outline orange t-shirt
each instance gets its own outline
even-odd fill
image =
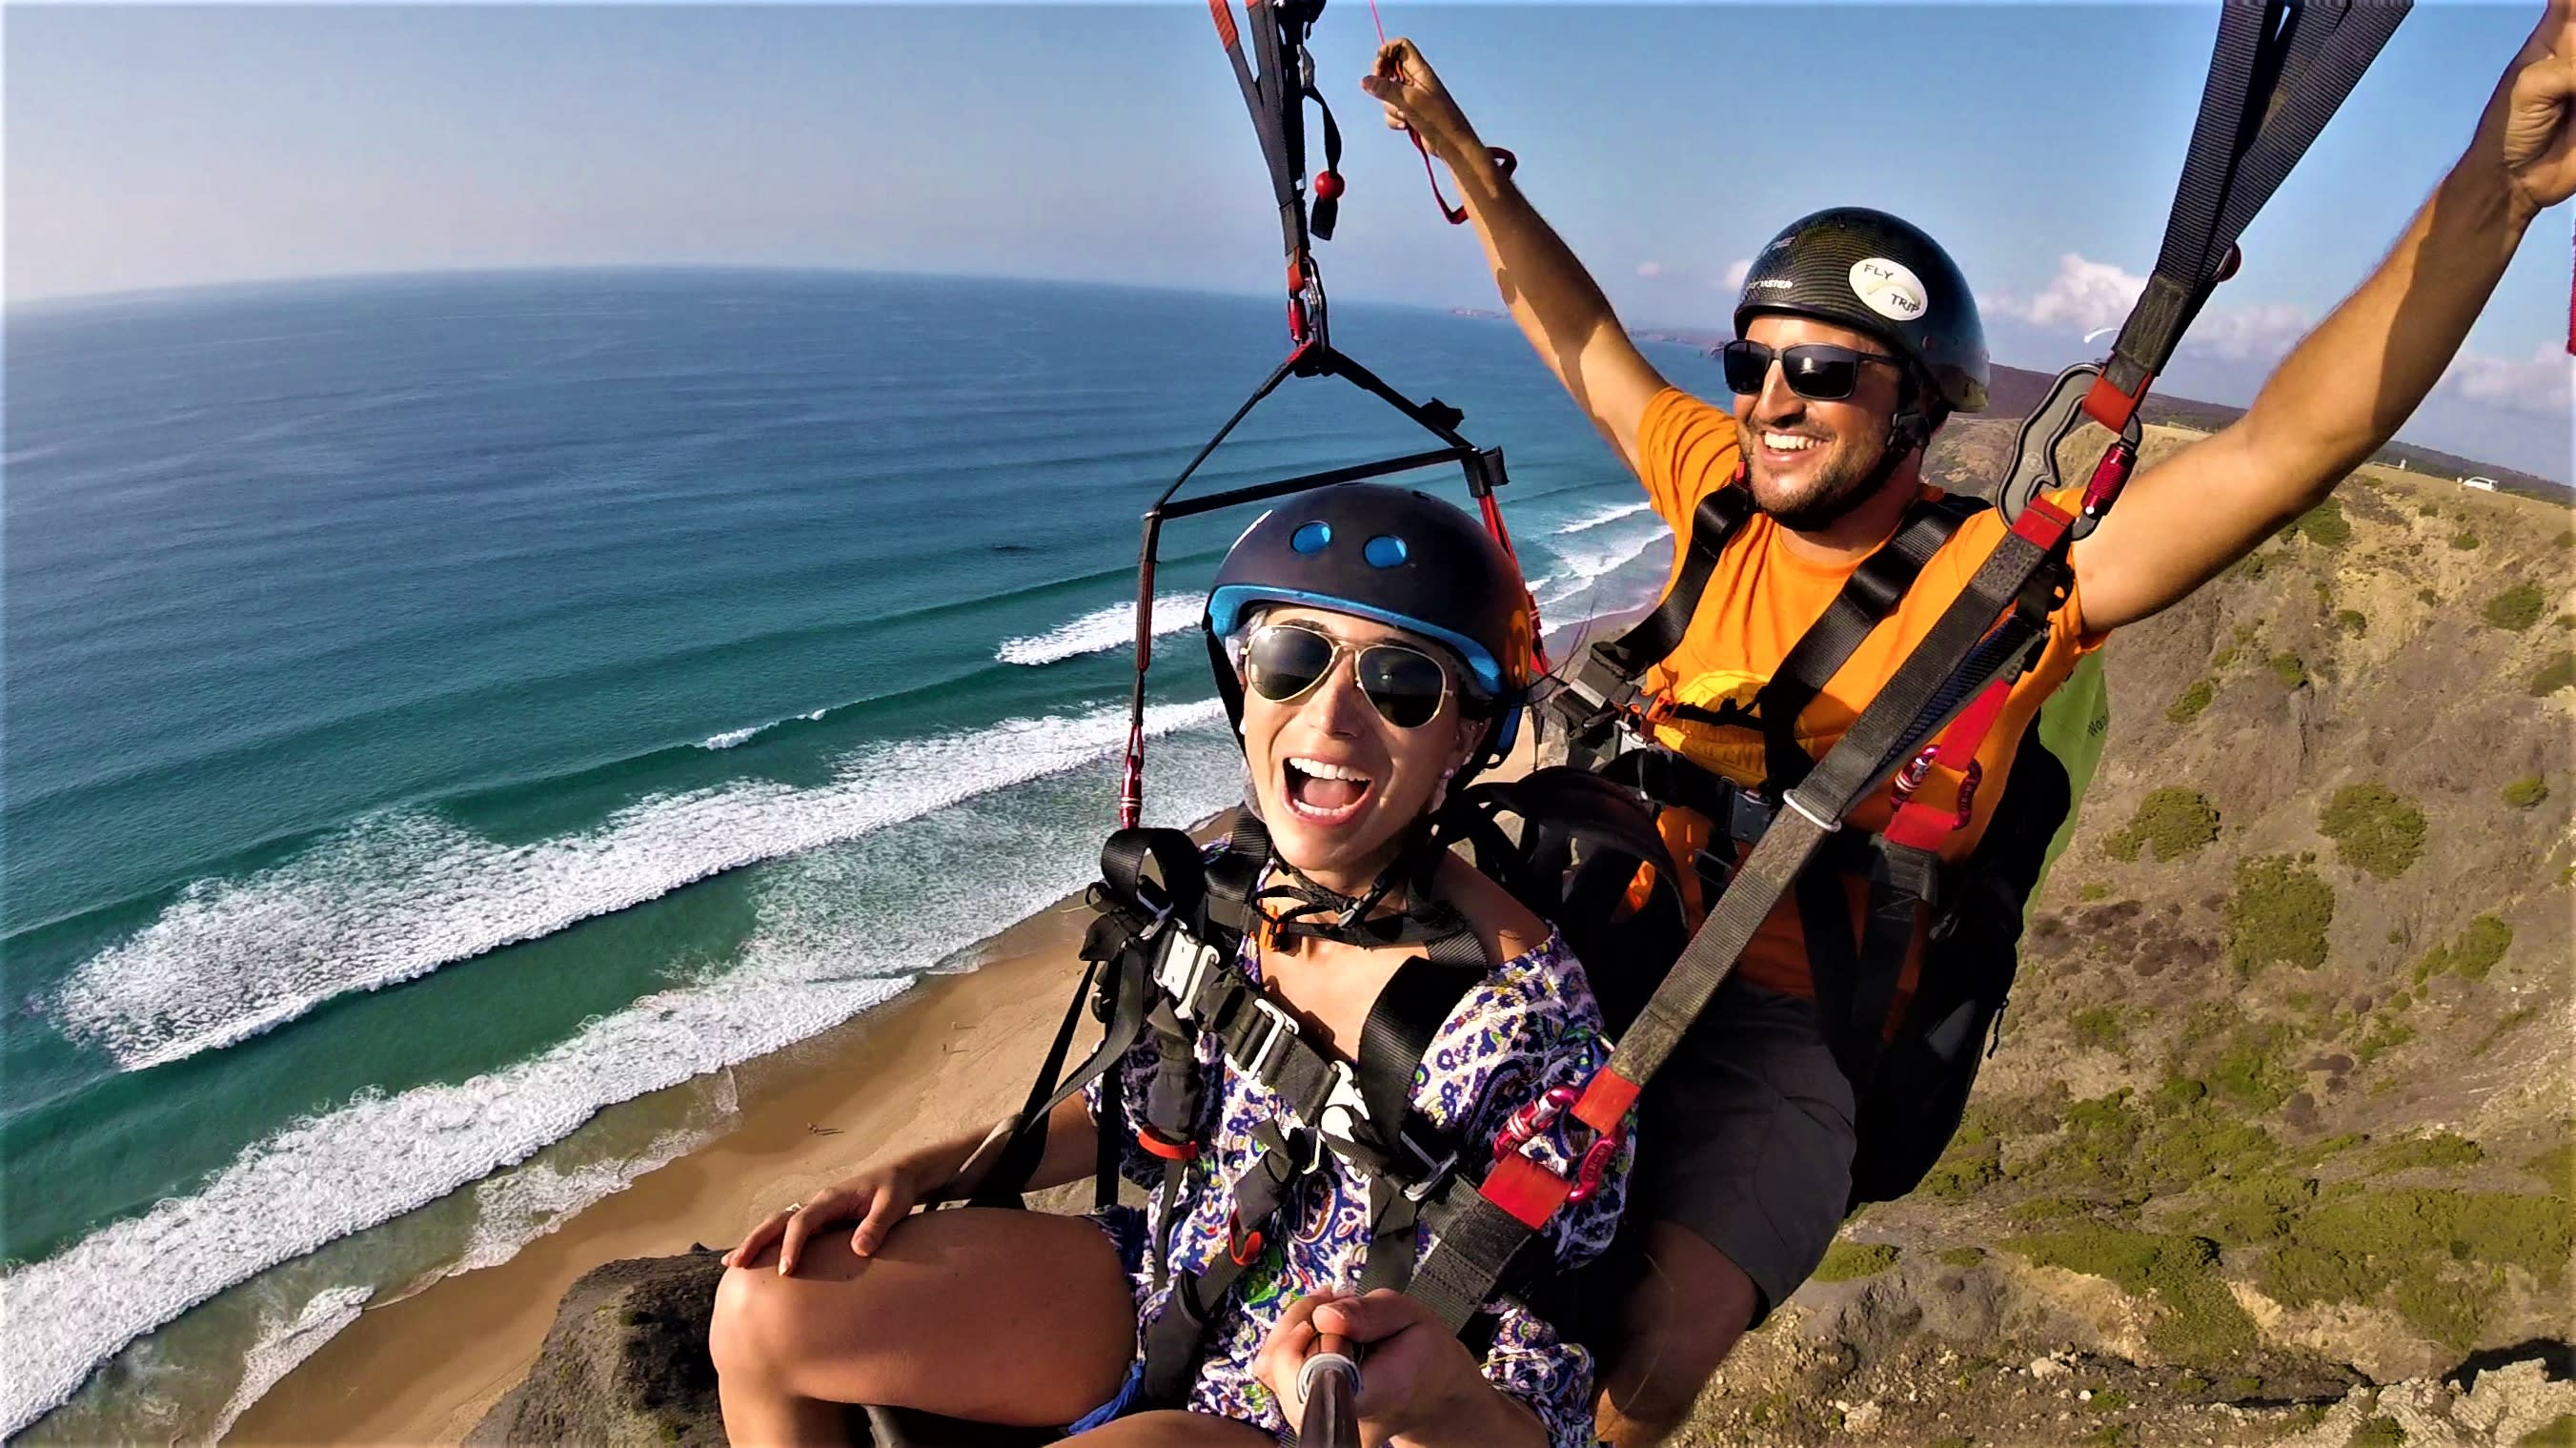
[[[1677,702],[1714,710],[1725,699],[1747,707],[1798,641],[1834,600],[1859,562],[1823,566],[1798,557],[1784,543],[1778,523],[1757,511],[1726,546],[1678,647],[1643,682]],[[1999,541],[2006,524],[1989,509],[1963,522],[1926,564],[1915,582],[1799,716],[1795,737],[1812,757],[1822,758],[1960,594]],[[1656,512],[1684,539],[1696,506],[1709,491],[1730,485],[1741,459],[1738,429],[1732,415],[1672,387],[1649,403],[1638,433],[1639,474]],[[2026,728],[2046,698],[2104,636],[2084,633],[2078,600],[2072,593],[2056,614],[2035,666],[2023,675],[1976,755],[1982,779],[1998,786],[1973,791],[1969,823],[1948,835],[1939,851],[1946,860],[1963,859],[1980,840]],[[1656,727],[1658,742],[1739,785],[1757,786],[1766,774],[1763,743],[1757,730],[1672,721]],[[1737,967],[1747,981],[1790,994],[1813,997],[1795,895],[1773,909]],[[1663,833],[1679,864],[1678,881],[1696,916],[1700,879],[1688,863],[1707,843],[1708,821],[1690,810],[1670,809],[1663,814]],[[1846,823],[1874,833],[1887,827],[1895,808],[1892,783],[1864,798]],[[1939,770],[1916,790],[1919,799],[1955,808],[1959,778]],[[1910,995],[1917,962],[1909,957],[1898,1003]],[[1855,931],[1866,888],[1854,881]],[[1677,576],[1688,553],[1677,541],[1672,575]],[[1929,920],[1918,920],[1915,958]]]

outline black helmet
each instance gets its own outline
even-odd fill
[[[1733,321],[1739,337],[1753,317],[1767,312],[1801,315],[1849,326],[1875,335],[1913,361],[1945,411],[1982,412],[1988,396],[1989,357],[1973,292],[1949,255],[1922,230],[1889,213],[1856,206],[1817,211],[1791,224],[1768,243],[1751,264]]]
[[[1415,491],[1355,482],[1291,497],[1263,515],[1236,541],[1217,571],[1202,624],[1229,716],[1240,726],[1243,700],[1223,641],[1240,627],[1249,609],[1265,603],[1318,607],[1365,617],[1437,641],[1459,656],[1472,677],[1468,682],[1499,716],[1483,755],[1461,771],[1462,778],[1509,752],[1534,673],[1534,610],[1517,566],[1480,524],[1458,508]]]

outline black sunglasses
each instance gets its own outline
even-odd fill
[[[1777,351],[1764,344],[1738,338],[1718,349],[1727,383],[1736,394],[1759,394],[1775,359],[1782,364],[1784,378],[1793,392],[1806,399],[1831,401],[1847,399],[1855,388],[1860,363],[1877,362],[1902,368],[1902,360],[1892,356],[1862,352],[1836,345],[1817,343],[1794,345]]]
[[[1311,692],[1333,671],[1345,651],[1356,654],[1354,677],[1365,698],[1391,726],[1409,731],[1436,718],[1451,689],[1451,673],[1437,658],[1409,645],[1391,642],[1351,645],[1303,623],[1264,624],[1252,632],[1244,653],[1245,683],[1267,700],[1287,704]]]

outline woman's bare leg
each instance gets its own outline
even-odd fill
[[[964,1208],[916,1215],[897,1227],[872,1257],[852,1252],[846,1226],[809,1239],[792,1278],[776,1275],[774,1251],[726,1274],[718,1289],[710,1339],[728,1437],[737,1445],[846,1442],[845,1403],[903,1407],[998,1424],[1041,1426],[1067,1423],[1106,1402],[1123,1383],[1136,1346],[1132,1290],[1109,1238],[1090,1220],[1027,1211]]]
[[[1276,1440],[1270,1433],[1230,1419],[1192,1412],[1176,1411],[1152,1411],[1124,1417],[1065,1441],[1091,1448],[1212,1448],[1276,1448]]]

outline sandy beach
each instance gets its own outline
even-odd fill
[[[583,1273],[611,1260],[728,1245],[757,1218],[847,1170],[883,1148],[987,1125],[1017,1106],[1079,973],[1078,948],[1087,913],[1077,896],[1016,924],[990,942],[985,962],[971,971],[929,977],[903,996],[745,1073],[739,1128],[638,1179],[500,1265],[445,1279],[407,1298],[371,1309],[275,1386],[235,1424],[229,1442],[453,1443],[459,1441],[532,1364],[564,1291]]]

